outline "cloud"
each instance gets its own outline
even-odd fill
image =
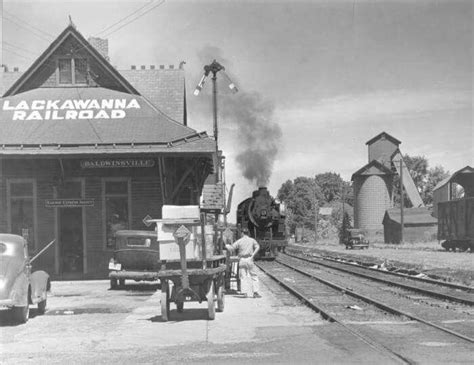
[[[290,119],[297,120],[304,125],[314,126],[315,123],[328,122],[335,124],[341,124],[359,121],[373,121],[377,119],[411,117],[417,114],[432,113],[434,112],[472,108],[472,94],[471,90],[443,91],[387,90],[377,92],[353,95],[342,95],[330,98],[324,98],[310,105],[306,99],[306,105],[296,105],[291,108],[277,110],[280,119]]]
[[[384,130],[402,142],[400,147],[403,153],[426,156],[432,166],[440,164],[447,169],[453,171],[472,162],[472,150],[465,146],[472,146],[472,135],[473,131],[471,97],[471,91],[424,91],[390,90],[356,95],[341,95],[336,97],[322,99],[314,103],[306,101],[285,109],[279,107],[275,112],[275,119],[282,127],[285,150],[291,152],[282,154],[276,162],[274,178],[282,181],[292,174],[296,176],[310,176],[328,171],[340,173],[345,179],[349,179],[352,173],[367,163],[367,147],[364,143]]]

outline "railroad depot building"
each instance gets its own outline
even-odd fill
[[[44,269],[57,279],[105,278],[108,272],[108,263],[114,248],[114,232],[120,229],[138,229],[153,230],[146,218],[161,218],[162,204],[198,205],[204,182],[214,170],[216,158],[216,142],[204,132],[199,133],[187,126],[184,72],[183,68],[135,69],[119,72],[108,62],[107,43],[99,39],[87,40],[70,24],[25,72],[2,72],[1,88],[0,143],[0,231],[27,236],[31,253],[38,252],[53,239],[57,241],[34,262],[35,269]]]

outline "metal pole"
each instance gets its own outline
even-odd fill
[[[403,178],[403,161],[401,157],[400,160],[400,195],[401,199],[400,206],[400,215],[401,213],[400,222],[401,226],[400,239],[400,243],[404,243],[404,199]]]
[[[342,197],[342,213],[341,228],[342,236],[344,239],[345,231],[344,221],[345,217],[345,189],[344,191],[345,185],[343,180],[342,183],[342,189],[341,193]]]
[[[315,196],[315,228],[315,243],[317,242],[318,238],[317,228],[318,224],[318,205],[316,195]]]
[[[40,251],[32,258],[30,259],[30,263],[37,259],[40,255],[50,247],[56,240],[57,239],[55,239],[50,242]]]
[[[216,154],[218,151],[218,134],[217,113],[217,84],[216,82],[217,78],[216,76],[217,72],[213,72],[212,80],[213,82],[213,120],[214,136],[216,144]]]

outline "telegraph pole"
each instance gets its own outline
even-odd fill
[[[225,68],[219,63],[214,59],[213,62],[208,65],[204,65],[204,73],[201,79],[194,92],[194,95],[198,95],[202,89],[204,84],[207,77],[212,73],[212,77],[213,89],[212,93],[213,109],[213,131],[216,147],[216,157],[218,161],[218,170],[220,167],[221,161],[219,161],[218,135],[217,106],[217,73],[220,71],[224,71],[223,73],[229,82],[229,87],[235,94],[238,90],[234,83],[230,79],[225,72]],[[218,171],[218,177],[220,180],[220,171]]]
[[[193,94],[197,96],[202,89],[206,78],[212,73],[213,91],[213,130],[214,136],[216,143],[216,154],[218,151],[218,134],[217,111],[217,73],[220,71],[226,69],[222,65],[215,60],[210,64],[204,66],[204,74],[201,79]]]
[[[400,243],[404,243],[404,198],[403,177],[403,160],[404,159],[400,158],[400,195],[401,199],[400,206],[400,213],[401,215],[400,220],[401,228],[400,239]]]

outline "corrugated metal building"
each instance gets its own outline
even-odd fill
[[[105,277],[114,244],[114,232],[119,229],[148,229],[146,217],[160,218],[162,204],[198,204],[205,180],[214,170],[216,158],[216,142],[204,133],[199,133],[187,126],[184,72],[181,68],[118,71],[108,62],[106,43],[100,42],[100,52],[95,49],[71,24],[57,37],[25,73],[13,72],[2,72],[0,133],[0,231],[19,234],[28,238],[31,251],[37,251],[54,238],[57,243],[35,262],[35,266],[46,270],[56,278],[68,279]]]

